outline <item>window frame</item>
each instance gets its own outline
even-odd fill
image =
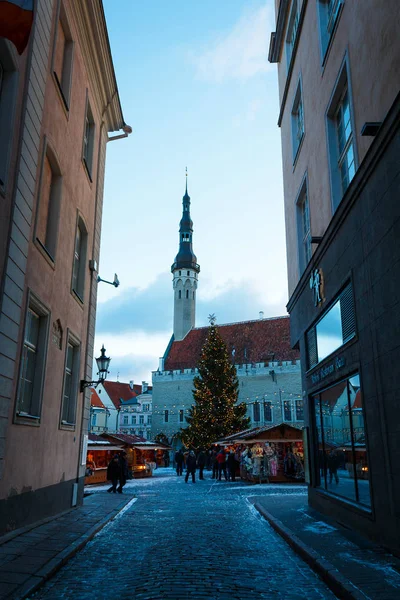
[[[84,220],[81,214],[78,212],[77,216],[73,249],[73,256],[71,278],[71,293],[82,305],[84,302],[86,271],[88,240],[88,231]],[[80,253],[77,259],[76,246],[78,235],[78,231],[80,231]],[[76,269],[76,264],[78,264],[77,272]]]
[[[268,400],[264,400],[263,403],[263,417],[264,423],[273,423],[274,420],[273,415],[273,405],[272,401]],[[271,419],[266,419],[266,414],[265,409],[266,405],[269,405],[270,415],[271,415]]]
[[[168,409],[164,409],[163,414],[163,420],[164,424],[170,423],[169,422],[169,411]]]
[[[287,29],[285,39],[286,59],[287,65],[287,71],[289,71],[293,55],[294,57],[294,50],[299,30],[300,20],[299,0],[293,0],[289,17]]]
[[[55,31],[53,45],[51,64],[51,73],[64,110],[67,117],[69,116],[72,84],[72,76],[74,60],[74,43],[68,18],[63,0],[59,0],[58,3],[55,24]],[[55,70],[55,62],[58,39],[58,29],[59,23],[63,30],[65,42],[64,48],[61,82]]]
[[[286,422],[291,423],[294,421],[293,416],[293,409],[292,400],[282,398],[282,408],[281,406],[282,412],[282,418],[283,422]],[[290,419],[286,419],[285,414],[285,405],[288,405],[290,409]]]
[[[89,99],[87,89],[86,96],[86,105],[83,125],[82,148],[82,161],[86,172],[91,183],[92,183],[93,168],[94,162],[94,147],[96,127],[93,113]]]
[[[356,128],[354,118],[353,96],[350,76],[348,56],[346,52],[338,73],[326,111],[326,131],[330,181],[331,191],[331,204],[332,214],[334,214],[341,202],[349,186],[357,171],[359,165],[356,140]],[[350,141],[353,149],[354,173],[345,190],[343,190],[342,183],[342,178],[339,166],[339,161],[346,147],[339,153],[339,146],[337,128],[337,113],[347,92],[348,96],[348,102],[350,117],[349,122],[351,126],[351,135],[347,141],[347,150]]]
[[[20,353],[20,361],[18,373],[18,382],[16,388],[14,414],[14,423],[37,426],[40,426],[43,401],[43,395],[46,372],[51,314],[50,310],[29,288],[28,291],[25,311],[23,340],[22,341]],[[34,377],[32,383],[32,394],[31,394],[29,411],[20,410],[19,406],[21,403],[22,375],[24,368],[24,349],[26,340],[28,321],[28,316],[29,310],[39,316],[39,326],[36,357],[35,362]]]
[[[306,131],[305,128],[305,120],[304,107],[302,83],[302,79],[300,75],[296,88],[292,105],[291,114],[292,147],[293,157],[293,168],[295,168],[305,136]],[[300,130],[299,123],[303,126]],[[301,130],[301,136],[298,135]],[[298,110],[301,106],[301,111]],[[301,118],[298,116],[301,115]]]
[[[9,170],[12,149],[14,141],[14,126],[16,115],[17,97],[19,85],[19,58],[16,50],[13,44],[4,38],[0,38],[0,61],[2,68],[2,76],[0,92],[0,194],[5,195],[8,186]]]
[[[65,347],[64,370],[62,391],[61,400],[61,405],[59,429],[76,430],[76,425],[78,394],[79,379],[80,367],[80,346],[81,346],[79,338],[68,329],[67,334]],[[69,347],[72,347],[72,364],[71,375],[70,400],[69,399],[70,408],[68,411],[68,418],[64,419],[65,397],[66,380],[68,365],[68,353]],[[72,420],[69,420],[72,414]],[[72,397],[74,400],[70,401]]]
[[[318,8],[318,17],[320,44],[321,65],[324,70],[329,55],[333,40],[337,30],[339,21],[345,4],[345,0],[333,0],[334,3],[337,3],[337,7],[335,13],[329,14],[329,4],[330,0],[317,0]]]
[[[298,264],[300,276],[304,273],[312,257],[312,249],[311,218],[307,172],[304,177],[298,194],[295,201],[296,211],[298,250]],[[308,213],[308,231],[305,231],[304,224],[304,212],[302,207],[305,203],[305,199],[307,201]],[[309,252],[309,257],[307,251],[307,247]]]

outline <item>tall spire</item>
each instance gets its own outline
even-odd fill
[[[187,175],[188,177],[187,170],[187,166],[186,168],[186,174],[185,172],[186,178],[186,186],[185,195],[188,195],[187,188]]]
[[[192,241],[193,235],[193,222],[190,215],[190,196],[188,195],[187,184],[187,168],[186,166],[185,175],[185,194],[182,199],[183,207],[179,230],[179,250],[171,269],[172,272],[177,269],[188,268],[194,269],[197,273],[200,271],[200,267],[197,263],[197,259],[193,251]]]

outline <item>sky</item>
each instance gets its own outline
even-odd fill
[[[287,286],[280,131],[277,125],[279,109],[276,65],[267,62],[270,33],[275,30],[274,0],[103,0],[119,93],[125,121],[133,130],[129,138],[107,144],[106,171],[99,275],[110,282],[116,272],[120,281],[119,288],[99,283],[95,349],[96,357],[103,342],[111,359],[109,380],[151,382],[151,371],[156,370],[172,334],[173,318],[173,298],[171,266],[178,251],[178,234],[187,165],[191,213],[194,224],[193,247],[201,268],[197,298],[196,327],[206,326],[210,312],[216,314],[218,324],[257,319],[261,310],[266,318],[286,314]]]

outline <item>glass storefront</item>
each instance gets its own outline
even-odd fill
[[[355,374],[349,378],[331,387],[321,391],[313,396],[318,447],[317,459],[319,483],[320,487],[334,494],[369,507],[371,503],[369,479],[369,470],[367,457],[362,398],[359,375]]]

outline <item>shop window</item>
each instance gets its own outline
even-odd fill
[[[73,43],[70,29],[68,23],[63,3],[61,3],[55,39],[55,44],[53,56],[53,72],[55,80],[66,110],[69,110],[72,75],[73,49]]]
[[[46,359],[47,355],[48,332],[49,328],[49,311],[33,295],[29,294],[25,325],[24,340],[23,344],[18,385],[16,408],[16,417],[18,421],[28,424],[39,424],[40,418]]]
[[[265,402],[264,403],[264,421],[267,422],[272,422],[272,403],[269,401]]]
[[[285,422],[289,422],[292,421],[292,405],[290,400],[283,400],[283,412],[284,420]]]
[[[55,154],[45,138],[43,148],[43,156],[38,195],[34,236],[36,241],[50,259],[54,262],[58,237],[58,230],[62,191],[62,178],[60,169]]]
[[[164,423],[168,423],[169,419],[169,412],[168,410],[164,410]]]
[[[357,374],[321,392],[314,396],[314,410],[317,435],[317,473],[319,486],[329,492],[369,507],[371,506],[368,462],[360,377]]]
[[[82,303],[84,299],[85,270],[87,247],[87,231],[84,223],[81,217],[79,215],[77,222],[75,237],[74,254],[72,277],[72,290]]]
[[[331,308],[325,313],[315,326],[308,331],[306,336],[307,342],[308,367],[311,368],[320,362],[355,336],[356,332],[355,314],[352,284],[348,284]]]
[[[256,401],[253,405],[253,421],[255,422],[259,422],[260,420],[260,404],[257,402]]]
[[[10,157],[10,153],[13,137],[14,120],[19,76],[16,55],[12,48],[12,44],[0,36],[0,190],[6,188],[6,183]]]
[[[76,407],[78,387],[79,361],[79,345],[78,341],[69,336],[66,351],[64,377],[62,405],[61,420],[61,426],[75,426],[76,420]]]

